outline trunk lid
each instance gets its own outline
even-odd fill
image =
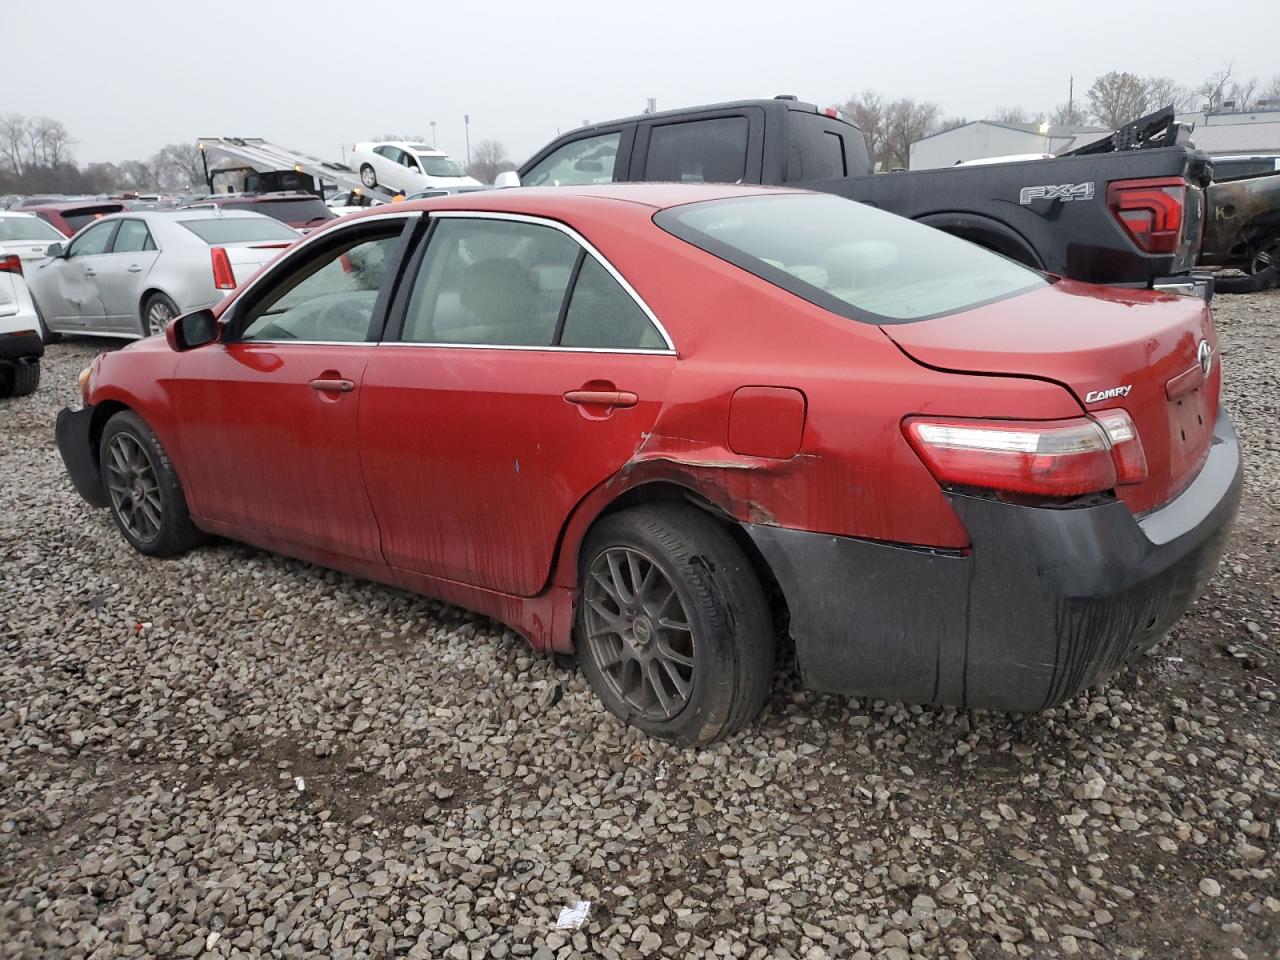
[[[1220,382],[1216,337],[1208,305],[1193,298],[1061,281],[1046,288],[961,313],[918,322],[882,326],[883,332],[914,360],[926,366],[953,372],[1029,377],[1056,382],[1070,390],[1086,412],[1120,408],[1128,413],[1138,429],[1149,468],[1145,483],[1120,486],[1115,493],[1136,513],[1145,513],[1171,500],[1191,482],[1207,455],[1218,410]],[[1205,376],[1201,362],[1204,351],[1209,350],[1209,374]]]
[[[237,286],[241,286],[267,263],[272,260],[292,244],[289,242],[254,242],[220,244],[226,251]]]

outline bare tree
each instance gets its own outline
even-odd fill
[[[1269,82],[1260,92],[1260,99],[1265,99],[1269,101],[1271,106],[1280,106],[1280,75],[1275,75]]]
[[[1229,62],[1217,71],[1206,78],[1196,90],[1196,94],[1204,98],[1204,109],[1209,112],[1220,110],[1231,80],[1234,64]]]
[[[1132,73],[1112,71],[1096,79],[1088,90],[1088,97],[1091,114],[1100,124],[1115,129],[1148,112],[1150,91],[1146,81]]]
[[[492,184],[499,173],[514,169],[516,165],[508,158],[503,144],[495,140],[482,140],[472,149],[472,162],[467,168],[467,174],[486,184]]]
[[[17,114],[6,114],[0,117],[0,157],[17,178],[24,177],[27,165],[27,122],[24,116]]]
[[[1151,77],[1144,80],[1146,87],[1147,101],[1143,112],[1150,112],[1170,105],[1177,111],[1183,111],[1193,104],[1194,94],[1187,87],[1167,77]]]
[[[886,109],[886,131],[884,145],[887,160],[886,167],[890,169],[906,169],[909,165],[911,144],[935,131],[939,120],[940,108],[937,103],[917,101],[912,98],[905,98],[892,102]]]
[[[28,160],[31,165],[49,168],[56,168],[69,160],[68,149],[71,140],[65,127],[61,122],[45,116],[27,119],[26,132],[28,148]]]
[[[1078,103],[1069,102],[1058,105],[1048,116],[1050,123],[1059,126],[1081,126],[1088,123],[1088,114]]]
[[[1027,111],[1022,106],[1000,106],[985,119],[1000,123],[1023,123],[1030,122],[1031,118]]]
[[[199,148],[193,142],[168,144],[160,149],[149,161],[149,165],[154,171],[160,186],[167,189],[186,189],[204,184],[204,169]]]

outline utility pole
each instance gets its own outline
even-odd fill
[[[1069,89],[1068,112],[1067,116],[1069,121],[1074,122],[1073,96],[1074,84],[1074,79],[1073,75],[1069,75]]]
[[[436,134],[436,121],[432,120],[429,122],[432,134],[432,143],[433,149],[438,149]]]
[[[467,166],[469,167],[471,163],[470,155],[469,134],[469,115],[464,113],[464,125],[466,141],[466,150]]]

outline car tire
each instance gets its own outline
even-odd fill
[[[124,410],[112,416],[103,430],[99,444],[99,464],[109,508],[118,528],[127,541],[141,553],[156,557],[171,557],[185,552],[203,542],[206,536],[192,523],[177,474],[155,435],[141,418],[132,411]]]
[[[372,189],[378,186],[375,172],[371,165],[365,163],[360,166],[359,171],[362,184],[367,188]]]
[[[703,745],[736,733],[759,713],[771,688],[775,662],[775,632],[762,586],[747,556],[721,524],[698,508],[682,505],[656,505],[626,509],[602,518],[587,534],[580,556],[580,595],[575,646],[585,677],[608,710],[651,736],[685,745]]]
[[[143,337],[164,334],[164,330],[170,320],[179,315],[179,310],[176,304],[166,294],[156,292],[144,300],[140,315],[140,329]]]
[[[29,395],[37,389],[40,379],[40,363],[38,357],[0,365],[0,399],[4,399]]]

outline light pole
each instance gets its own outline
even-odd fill
[[[466,152],[467,166],[469,167],[471,163],[470,157],[469,134],[469,115],[464,114],[464,126],[466,142]]]
[[[429,122],[432,134],[432,143],[433,149],[438,148],[436,137],[436,121],[432,120]]]

